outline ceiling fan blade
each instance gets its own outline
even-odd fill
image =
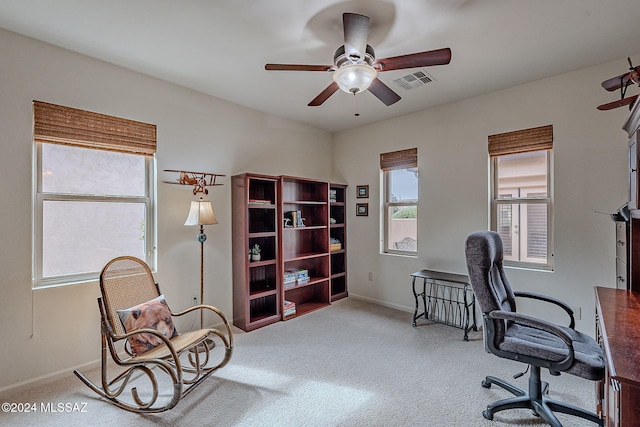
[[[343,13],[344,41],[345,53],[347,57],[356,61],[364,59],[364,57],[366,50],[370,22],[370,18],[363,15],[352,13]]]
[[[327,87],[307,105],[310,106],[319,106],[325,102],[332,94],[336,92],[340,88],[336,82],[333,82]]]
[[[597,109],[603,111],[605,111],[621,107],[630,104],[638,99],[638,95],[634,95],[629,97],[619,100],[604,104],[598,106]]]
[[[372,81],[372,82],[368,89],[371,93],[383,102],[387,106],[391,105],[395,103],[402,98],[380,80],[377,78]]]
[[[445,65],[449,63],[451,59],[451,48],[443,48],[436,50],[428,51],[375,60],[372,65],[380,72],[387,71],[410,68],[439,65]]]
[[[265,64],[265,70],[295,71],[334,71],[336,66],[330,65],[311,65],[289,64]]]

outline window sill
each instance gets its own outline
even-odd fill
[[[381,255],[395,256],[399,257],[410,258],[416,258],[418,257],[417,253],[413,253],[393,252],[382,252]]]
[[[526,264],[528,265],[521,264],[523,265],[515,264],[508,264],[505,260],[504,267],[509,269],[529,271],[536,272],[549,273],[553,273],[554,271],[553,267],[548,265],[534,265]]]

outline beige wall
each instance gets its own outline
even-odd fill
[[[99,357],[99,325],[96,300],[98,293],[97,283],[31,291],[32,133],[32,99],[40,100],[156,124],[158,139],[158,270],[156,278],[171,305],[177,308],[190,306],[190,296],[199,294],[199,252],[196,227],[183,226],[193,196],[191,188],[161,183],[177,177],[161,172],[165,169],[203,170],[227,175],[223,186],[211,188],[208,198],[212,200],[219,225],[207,227],[208,240],[205,245],[205,301],[217,306],[232,319],[231,216],[230,176],[245,171],[329,179],[331,168],[331,134],[313,128],[251,110],[14,34],[0,30],[0,175],[1,217],[0,264],[0,391],[24,382],[58,373],[69,373],[74,367],[96,361]]]
[[[581,308],[582,320],[577,321],[578,328],[594,333],[594,285],[615,286],[615,227],[609,217],[594,211],[612,212],[625,202],[627,185],[627,138],[621,127],[628,113],[625,108],[604,112],[598,111],[595,106],[615,99],[618,94],[608,93],[600,87],[600,82],[623,71],[625,61],[621,60],[465,100],[390,120],[338,133],[334,137],[334,169],[351,185],[348,189],[348,283],[350,295],[406,310],[413,310],[413,299],[410,287],[410,273],[425,268],[465,273],[464,242],[470,232],[489,228],[488,201],[489,193],[487,135],[550,124],[554,125],[554,157],[555,199],[554,210],[555,272],[544,272],[510,269],[508,275],[514,288],[545,293],[567,300],[572,306]],[[418,258],[379,254],[380,198],[379,153],[418,146],[419,180]],[[355,185],[370,185],[369,217],[355,217]],[[524,307],[532,310],[532,314],[540,314],[539,307]],[[545,318],[554,319],[554,314],[544,312]],[[373,274],[374,281],[368,281],[369,273]]]

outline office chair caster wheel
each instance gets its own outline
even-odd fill
[[[484,410],[482,413],[484,418],[491,421],[492,419],[493,421],[493,413],[489,412],[488,410]]]
[[[486,380],[483,380],[481,384],[483,388],[487,388],[487,389],[491,388],[491,382],[490,382],[485,379]]]

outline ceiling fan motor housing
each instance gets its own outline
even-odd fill
[[[334,62],[336,69],[333,73],[333,79],[343,91],[354,95],[367,89],[376,77],[377,72],[372,65],[375,55],[373,48],[367,44],[363,58],[357,51],[347,56],[345,46],[343,45],[337,49],[334,55]]]
[[[354,64],[363,63],[372,66],[372,64],[375,59],[375,52],[373,48],[369,45],[366,46],[366,50],[363,58],[355,55],[351,55],[350,57],[345,54],[345,47],[346,46],[342,45],[335,51],[334,56],[334,65],[338,68],[346,64]]]

